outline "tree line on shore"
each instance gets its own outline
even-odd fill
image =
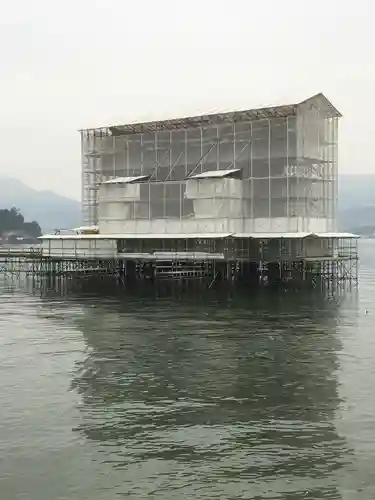
[[[15,207],[8,209],[0,209],[0,236],[9,233],[13,232],[17,233],[21,232],[29,237],[34,238],[38,238],[42,233],[41,229],[39,225],[36,221],[29,222],[25,222],[24,218],[20,211]]]

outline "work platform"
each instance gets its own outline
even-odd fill
[[[269,285],[298,286],[304,283],[315,287],[318,282],[323,285],[343,281],[357,282],[358,266],[357,236],[346,233],[328,233],[324,234],[302,233],[278,235],[274,234],[238,234],[183,235],[179,234],[109,235],[52,235],[41,237],[41,246],[29,248],[0,248],[0,272],[5,276],[25,275],[76,279],[100,276],[107,279],[114,279],[122,283],[144,280],[155,282],[166,279],[183,283],[187,281],[198,280],[206,286],[211,287],[221,282],[241,283],[251,286]]]

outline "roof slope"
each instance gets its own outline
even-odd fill
[[[207,125],[219,125],[225,123],[251,121],[260,119],[275,118],[281,118],[291,116],[296,116],[299,106],[315,102],[326,112],[327,116],[336,117],[341,117],[341,114],[325,96],[323,93],[319,93],[303,101],[292,104],[289,104],[244,110],[239,110],[221,113],[208,114],[157,121],[143,122],[138,122],[126,124],[114,125],[85,130],[91,130],[106,131],[115,136],[167,130],[186,129]]]

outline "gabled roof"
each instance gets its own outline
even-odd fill
[[[224,123],[243,122],[272,118],[280,118],[292,116],[296,116],[300,106],[311,103],[312,104],[316,103],[320,108],[326,112],[326,116],[333,117],[341,117],[341,114],[325,96],[323,93],[319,93],[297,103],[242,110],[236,110],[228,112],[220,112],[180,118],[167,119],[159,121],[139,122],[87,129],[91,131],[98,131],[99,134],[103,133],[115,136],[122,135],[128,135],[148,132],[153,133],[159,131],[169,131],[179,129],[188,129],[208,125],[219,125]]]
[[[343,116],[338,110],[326,97],[323,93],[319,93],[298,103],[297,106],[300,106],[305,104],[314,103],[318,104],[320,109],[326,112],[326,116],[335,117],[339,118]]]

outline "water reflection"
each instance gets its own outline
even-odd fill
[[[336,487],[342,466],[351,458],[346,444],[334,427],[335,412],[340,402],[337,386],[337,355],[341,347],[336,331],[341,305],[316,294],[305,296],[293,294],[265,295],[232,300],[225,299],[195,302],[173,300],[169,298],[156,300],[137,298],[88,300],[83,305],[83,314],[75,319],[76,325],[83,334],[87,348],[86,360],[76,364],[72,386],[82,397],[81,421],[76,430],[96,445],[103,455],[102,461],[124,471],[121,492],[139,498],[146,493],[173,499],[177,490],[186,498],[278,498],[286,500],[305,498],[341,498]]]

